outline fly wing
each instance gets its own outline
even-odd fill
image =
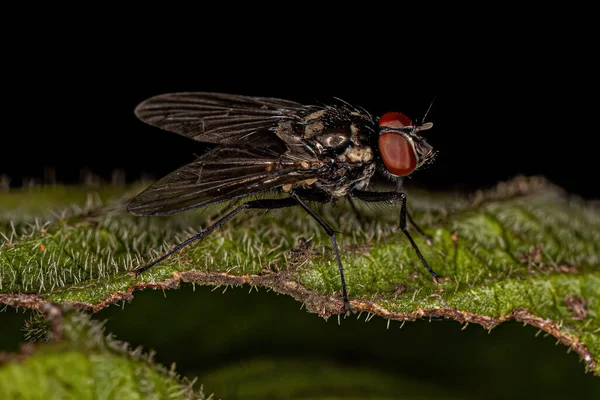
[[[267,145],[269,136],[276,141],[273,131],[281,122],[300,120],[305,106],[286,100],[262,97],[253,97],[218,93],[198,92],[184,92],[159,95],[148,99],[139,104],[135,111],[137,118],[149,124],[184,136],[202,142],[225,144],[246,144],[251,143],[257,146]]]
[[[287,184],[291,184],[315,176],[313,171],[299,169],[298,161],[267,148],[237,147],[222,146],[210,151],[193,162],[173,172],[150,186],[131,201],[128,206],[128,211],[135,215],[168,215],[266,191]]]

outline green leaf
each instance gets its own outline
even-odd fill
[[[490,333],[473,323],[465,329],[454,320],[422,319],[409,323],[392,321],[386,329],[387,321],[377,316],[366,322],[366,313],[345,318],[339,326],[337,318],[321,319],[316,315],[301,311],[301,305],[293,299],[265,289],[251,290],[246,286],[222,288],[183,284],[178,290],[166,292],[152,290],[136,293],[134,301],[121,307],[111,306],[94,315],[94,319],[107,320],[107,329],[132,343],[155,349],[163,364],[175,362],[180,373],[198,378],[207,394],[213,391],[225,400],[231,398],[235,388],[228,388],[224,393],[212,378],[215,371],[256,359],[321,363],[361,371],[367,369],[376,375],[391,376],[406,385],[410,381],[465,398],[489,398],[491,392],[496,399],[531,398],[556,399],[600,396],[600,378],[583,373],[577,354],[555,344],[556,339],[548,334],[536,334],[537,328],[514,322],[503,323]],[[283,383],[293,371],[278,369],[278,373],[257,375],[255,379],[277,380]],[[336,385],[322,381],[323,393]],[[242,382],[231,376],[231,381],[241,388]],[[4,316],[16,318],[14,310]],[[349,385],[352,379],[340,380]],[[0,326],[4,322],[0,312]],[[243,385],[254,385],[250,380]],[[403,390],[395,398],[402,397]]]
[[[261,359],[244,362],[222,368],[217,371],[204,375],[203,382],[208,391],[220,392],[224,399],[338,399],[395,399],[399,398],[420,400],[433,399],[466,399],[464,394],[450,394],[447,389],[438,388],[407,378],[369,368],[338,365],[326,361],[278,360]]]
[[[317,210],[339,232],[338,237],[353,309],[393,320],[412,320],[423,317],[443,317],[491,328],[506,320],[523,321],[551,334],[580,355],[587,367],[599,375],[598,358],[600,354],[600,213],[597,206],[570,197],[539,179],[520,179],[469,197],[409,191],[409,206],[416,220],[435,239],[432,246],[413,234],[426,259],[444,279],[434,284],[403,235],[396,231],[399,213],[396,208],[362,208],[365,224],[358,220],[344,201]],[[6,238],[0,248],[0,302],[33,309],[48,301],[97,310],[113,303],[131,299],[133,290],[175,288],[183,281],[215,286],[245,284],[266,287],[292,296],[305,304],[308,310],[327,317],[343,312],[339,277],[329,239],[318,225],[300,209],[266,213],[244,213],[201,242],[188,247],[136,279],[129,271],[158,255],[208,224],[212,213],[191,212],[169,217],[134,217],[124,213],[124,200],[81,208],[35,221],[36,210],[54,209],[54,203],[64,207],[71,190],[66,190],[58,203],[44,193],[52,188],[26,192],[9,192],[0,196],[0,230]],[[9,206],[19,203],[13,197],[29,198],[29,209],[20,212]],[[113,198],[131,195],[135,190],[114,189]],[[312,247],[301,246],[298,238],[312,239]],[[72,190],[80,198],[81,188]],[[105,187],[100,198],[108,198]]]
[[[60,328],[65,338],[56,343],[45,343],[38,345],[33,354],[14,354],[10,356],[4,356],[5,362],[0,362],[0,398],[7,399],[139,399],[143,398],[160,399],[166,398],[181,399],[204,399],[203,393],[194,391],[191,383],[179,378],[173,370],[169,371],[152,361],[152,355],[143,354],[140,349],[130,350],[126,343],[116,341],[112,337],[104,335],[103,326],[82,313],[70,312],[66,317]],[[31,353],[30,347],[25,353]]]

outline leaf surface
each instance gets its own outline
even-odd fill
[[[319,212],[337,231],[352,307],[356,310],[394,320],[412,320],[423,317],[446,317],[491,328],[506,320],[518,320],[541,328],[578,353],[587,367],[599,375],[600,336],[600,212],[597,205],[569,197],[559,189],[538,179],[521,178],[469,197],[409,191],[409,206],[415,219],[434,239],[432,247],[412,230],[415,240],[432,267],[443,277],[438,285],[431,281],[403,234],[396,231],[400,211],[393,207],[361,208],[362,220],[357,219],[345,202],[317,208]],[[146,288],[165,289],[176,288],[181,281],[217,286],[245,284],[264,287],[289,295],[304,303],[309,311],[327,317],[343,312],[339,277],[330,241],[320,227],[301,210],[243,213],[200,243],[189,246],[136,279],[129,270],[145,263],[214,221],[210,212],[191,212],[168,217],[134,217],[124,213],[125,201],[88,202],[88,206],[70,207],[70,211],[48,214],[47,210],[65,207],[72,192],[74,202],[81,198],[81,188],[65,189],[59,201],[45,192],[58,189],[44,188],[30,192],[10,192],[0,195],[0,231],[4,238],[0,248],[0,302],[16,306],[35,308],[46,302],[74,305],[96,311],[110,304],[131,299],[133,291]],[[103,189],[96,199],[131,197],[135,189]],[[20,210],[14,196],[27,200],[28,208]]]

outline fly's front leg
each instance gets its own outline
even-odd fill
[[[406,214],[407,212],[407,217],[409,222],[421,236],[425,239],[427,243],[431,246],[433,242],[433,238],[429,235],[427,234],[416,224],[409,211],[407,209]],[[397,179],[396,192],[402,192],[403,194],[404,179],[402,178]]]
[[[423,265],[431,275],[436,283],[438,282],[438,275],[429,265],[423,256],[407,229],[407,219],[406,196],[404,192],[376,192],[352,190],[351,195],[365,202],[400,202],[401,207],[400,212],[400,230],[405,234]]]
[[[416,223],[413,219],[411,215],[408,211],[408,209],[406,209],[406,214],[407,218],[410,223],[421,236],[426,240],[427,244],[431,246],[433,242],[433,237],[425,233]]]
[[[427,244],[431,246],[433,242],[433,238],[422,230],[416,223],[407,208],[406,213],[408,221],[422,237],[426,240]],[[367,221],[359,211],[350,194],[347,199],[358,221],[362,227],[366,226]]]

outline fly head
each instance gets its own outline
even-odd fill
[[[432,128],[433,123],[425,123],[421,125],[416,125],[406,115],[396,112],[390,112],[383,115],[378,122],[379,128],[377,144],[377,148],[384,167],[384,172],[390,178],[404,177],[410,175],[420,167],[425,164],[431,163],[435,156],[435,152],[432,147],[419,132]]]

